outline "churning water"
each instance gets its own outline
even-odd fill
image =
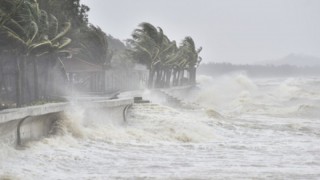
[[[33,142],[24,150],[18,150],[2,145],[0,151],[0,178],[17,179],[320,179],[320,78],[265,79],[253,80],[242,74],[213,79],[208,77],[199,77],[200,89],[192,91],[188,94],[178,94],[168,91],[167,93],[180,99],[184,99],[180,107],[173,107],[163,102],[163,98],[146,91],[143,95],[153,100],[153,104],[136,104],[131,108],[127,123],[110,119],[106,117],[101,121],[94,119],[83,119],[81,108],[75,108],[61,125],[65,135],[47,138],[39,142]]]

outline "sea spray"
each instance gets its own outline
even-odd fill
[[[75,126],[67,128],[67,132],[77,128],[84,135],[80,137],[70,132],[60,136],[54,136],[33,144],[28,148],[3,158],[1,170],[10,176],[19,177],[23,175],[24,179],[127,179],[133,178],[160,179],[288,179],[318,179],[320,166],[319,159],[320,128],[317,116],[311,118],[307,115],[319,108],[319,97],[320,87],[317,79],[295,79],[286,81],[282,79],[251,79],[245,76],[237,80],[237,74],[229,77],[211,79],[213,84],[199,84],[202,88],[185,97],[190,98],[188,102],[198,102],[199,108],[192,109],[174,108],[156,103],[135,105],[128,111],[128,122],[117,121],[103,111],[99,111],[87,114],[80,105],[69,117],[72,121],[60,123],[65,126]],[[224,118],[218,118],[217,113],[222,114]],[[283,83],[290,89],[283,88]],[[282,95],[279,90],[284,92]]]

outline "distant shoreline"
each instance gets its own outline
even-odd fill
[[[199,68],[199,74],[207,75],[212,76],[217,76],[238,72],[245,72],[248,76],[259,77],[279,77],[302,76],[319,76],[320,74],[320,66],[307,66],[301,67],[285,64],[287,65],[240,65],[228,63],[210,63],[206,64],[201,64]]]

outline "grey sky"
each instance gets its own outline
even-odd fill
[[[149,22],[154,25],[161,27],[170,39],[180,42],[184,37],[188,35],[194,38],[197,46],[202,46],[203,50],[201,54],[205,62],[216,62],[249,63],[262,61],[268,59],[276,59],[291,53],[298,53],[316,56],[320,56],[320,0],[82,0],[82,2],[91,8],[89,15],[90,22],[101,27],[107,33],[122,40],[129,38],[132,32],[140,22]]]

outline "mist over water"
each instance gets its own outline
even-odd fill
[[[0,151],[0,178],[23,179],[159,179],[297,179],[318,179],[320,175],[320,92],[320,79],[312,77],[290,78],[254,79],[242,74],[234,74],[221,77],[213,78],[206,76],[198,76],[199,88],[191,91],[188,95],[167,91],[171,95],[183,101],[179,104],[174,106],[164,100],[164,96],[155,94],[148,90],[131,94],[141,93],[145,98],[152,100],[152,104],[135,104],[129,112],[128,122],[117,121],[104,112],[97,112],[89,119],[84,119],[82,106],[75,106],[61,123],[61,135],[44,139],[39,142],[30,143],[25,150],[16,150],[1,144]],[[130,96],[129,92],[121,96]]]

